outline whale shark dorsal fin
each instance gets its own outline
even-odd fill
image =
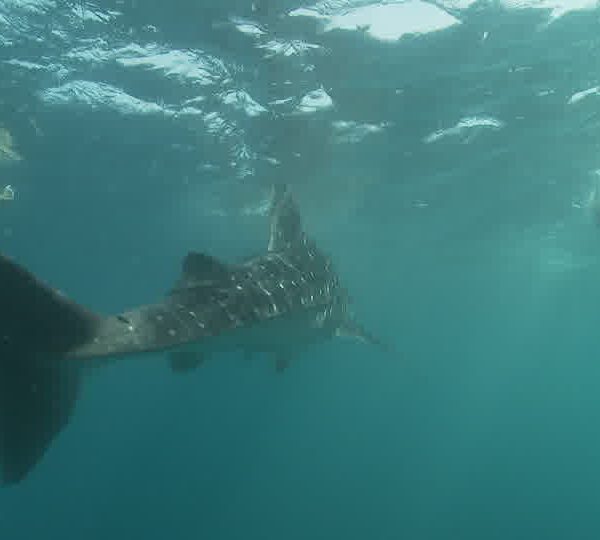
[[[270,218],[271,216],[270,235],[268,251],[280,251],[285,250],[301,242],[303,238],[303,233],[301,220],[299,211],[288,187],[284,184],[275,184],[272,189]]]
[[[189,252],[183,260],[182,265],[181,276],[171,291],[171,294],[184,291],[190,288],[213,284],[216,282],[222,282],[226,280],[231,276],[231,272],[228,266],[214,257],[200,252]]]

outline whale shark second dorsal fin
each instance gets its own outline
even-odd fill
[[[299,211],[296,203],[292,196],[288,186],[284,184],[275,184],[272,189],[270,218],[271,216],[270,237],[268,248],[269,251],[279,251],[287,249],[301,242],[304,235]]]

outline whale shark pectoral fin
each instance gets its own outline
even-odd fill
[[[277,374],[281,374],[285,372],[289,366],[290,362],[288,358],[279,356],[275,360],[275,369]]]
[[[252,361],[259,353],[258,351],[248,347],[246,347],[242,349],[242,352],[244,361]]]
[[[392,350],[391,346],[380,339],[368,331],[355,321],[346,321],[337,328],[335,334],[337,337],[350,338],[361,341],[363,343],[376,346],[388,352]]]
[[[289,367],[291,363],[292,357],[289,353],[285,352],[278,352],[275,357],[275,370],[277,374],[283,374]]]
[[[199,367],[204,362],[205,358],[203,354],[198,352],[189,352],[172,352],[168,354],[169,364],[173,373],[187,373]]]

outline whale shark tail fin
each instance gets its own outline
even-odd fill
[[[0,255],[0,479],[4,484],[18,483],[37,464],[54,438],[68,422],[76,402],[81,372],[81,363],[63,358],[69,351],[91,339],[100,319],[39,281],[29,272],[6,257]]]
[[[52,441],[67,424],[74,408],[79,388],[80,370],[66,367],[55,363],[46,365],[34,358],[23,355],[13,355],[9,361],[1,360],[0,365],[0,478],[1,484],[14,484],[20,482],[35,466],[41,459]]]

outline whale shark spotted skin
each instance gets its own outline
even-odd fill
[[[129,354],[166,352],[173,371],[183,373],[198,367],[207,355],[215,351],[240,349],[249,353],[268,353],[273,356],[277,372],[285,371],[294,356],[306,346],[339,335],[350,335],[374,344],[381,344],[360,327],[349,313],[347,291],[342,287],[330,261],[303,231],[297,207],[286,186],[277,186],[273,189],[269,246],[265,254],[235,266],[229,265],[203,253],[192,252],[185,257],[180,278],[170,292],[158,303],[138,307],[114,316],[100,316],[75,303],[40,281],[28,271],[8,258],[0,255],[0,471],[3,484],[13,484],[22,480],[41,459],[54,438],[67,425],[77,399],[80,383],[86,369]]]

